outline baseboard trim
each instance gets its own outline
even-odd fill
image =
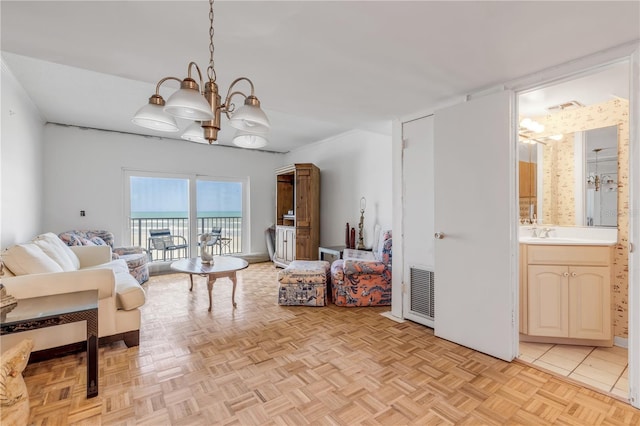
[[[628,348],[628,339],[626,338],[619,337],[615,336],[614,339],[614,346],[625,348],[629,349]]]
[[[400,323],[404,323],[405,321],[404,319],[397,317],[392,314],[392,311],[388,311],[380,314],[381,315],[396,322]]]

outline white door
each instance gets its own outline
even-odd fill
[[[512,119],[513,91],[502,91],[435,112],[434,168],[435,172],[435,230],[444,237],[435,241],[435,335],[510,362],[517,354],[516,310],[517,254],[515,152],[512,140]]]
[[[433,315],[434,301],[430,279],[434,268],[434,171],[433,146],[434,116],[430,116],[404,123],[402,128],[403,148],[403,203],[404,255],[403,282],[408,284],[408,290],[404,302],[404,318],[433,327]]]

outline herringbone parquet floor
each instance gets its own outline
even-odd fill
[[[140,347],[128,349],[120,343],[100,348],[100,396],[91,400],[85,398],[85,353],[28,365],[25,373],[31,404],[30,423],[40,425],[78,424],[159,425],[294,425],[315,424],[340,425],[509,424],[640,425],[640,411],[622,402],[519,363],[507,363],[432,336],[432,330],[411,322],[397,323],[379,315],[388,308],[288,307],[277,306],[276,269],[269,263],[252,265],[238,276],[237,309],[231,309],[231,284],[224,279],[215,284],[213,312],[209,314],[205,278],[195,277],[194,293],[188,292],[188,276],[176,274],[153,277],[146,285],[148,300],[144,306]]]

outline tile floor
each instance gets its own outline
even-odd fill
[[[628,357],[627,348],[615,347],[610,348],[600,347],[561,345],[542,343],[521,342],[519,359],[544,369],[578,381],[625,399],[628,397]]]

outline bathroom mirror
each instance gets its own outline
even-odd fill
[[[520,192],[520,223],[530,223],[534,219],[538,225],[580,227],[618,227],[618,200],[628,194],[629,128],[629,110],[628,63],[622,62],[596,70],[592,73],[518,94],[518,136]]]
[[[547,225],[568,226],[616,227],[618,214],[618,126],[609,126],[600,128],[564,134],[560,140],[547,139],[533,143],[519,143],[520,210],[521,221],[528,223],[526,219],[536,218],[538,223]]]

